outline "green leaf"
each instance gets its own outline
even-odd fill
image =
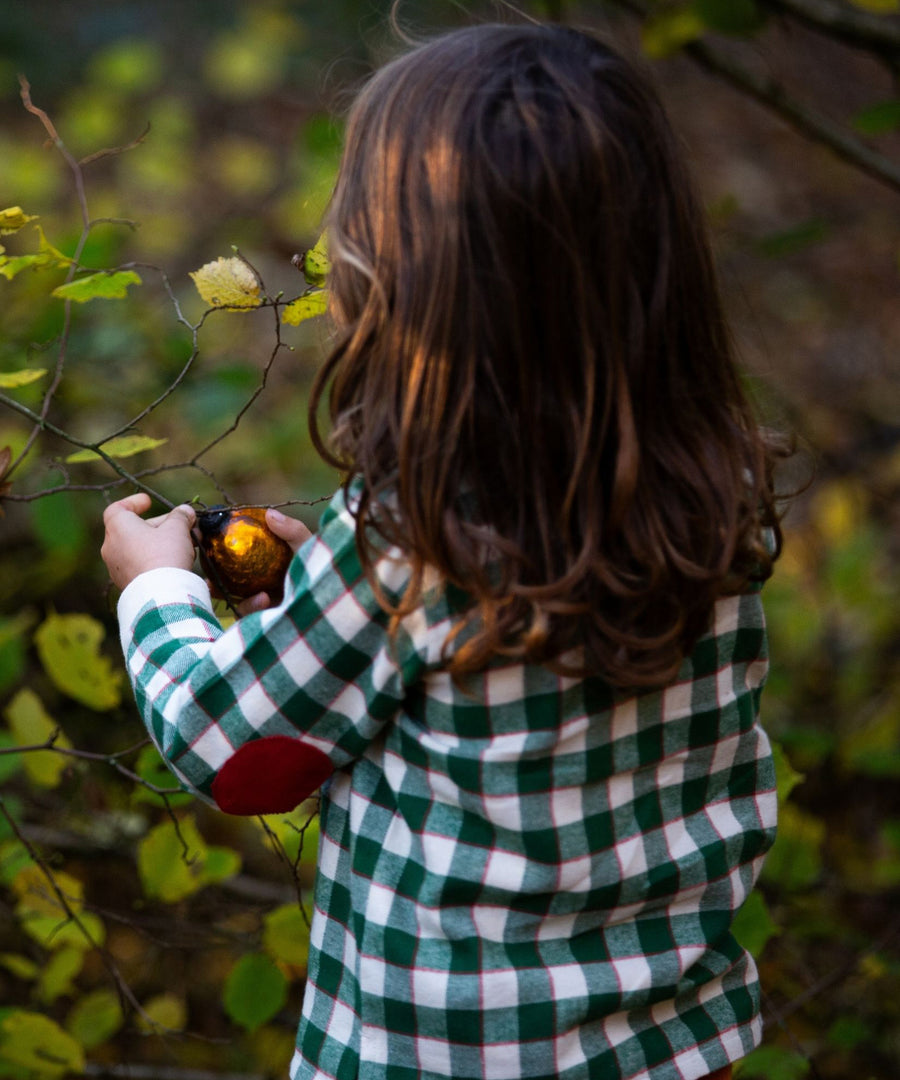
[[[68,267],[73,261],[47,242],[41,226],[35,226],[39,239],[39,253],[8,257],[0,253],[0,273],[10,281],[21,271],[27,269],[58,269]]]
[[[274,814],[265,816],[265,827],[276,836],[290,862],[313,867],[316,863],[320,829],[319,817],[315,809],[311,809],[312,804],[308,802],[299,806],[288,814]]]
[[[240,871],[242,863],[240,854],[232,848],[214,845],[208,848],[204,871],[206,884],[211,884],[225,880]]]
[[[172,821],[165,821],[150,831],[141,841],[138,848],[138,868],[145,894],[149,897],[174,902],[192,894],[206,885],[235,873],[240,868],[240,860],[236,853],[223,854],[227,849],[215,848],[209,849],[199,832],[191,814],[179,819],[178,831]]]
[[[35,980],[41,972],[39,965],[27,957],[20,954],[2,953],[0,957],[0,965],[16,977],[22,980]]]
[[[30,507],[32,523],[35,535],[43,549],[55,556],[75,557],[84,551],[93,538],[92,530],[88,529],[84,518],[85,504],[75,492],[59,492],[34,500]]]
[[[805,775],[794,769],[787,757],[782,746],[778,742],[772,741],[772,748],[776,774],[776,780],[779,806],[786,802],[794,788],[805,780]]]
[[[22,369],[17,371],[0,373],[0,388],[5,389],[14,389],[28,385],[40,379],[47,373],[47,369]]]
[[[85,1061],[83,1048],[73,1038],[51,1019],[36,1013],[14,1009],[0,1020],[0,1059],[6,1063],[22,1067],[29,1078],[39,1079],[63,1077],[66,1073],[83,1074]]]
[[[105,271],[85,276],[59,286],[53,290],[52,295],[58,298],[82,303],[95,299],[118,299],[126,297],[129,286],[143,283],[139,275],[133,271]]]
[[[785,890],[792,891],[811,887],[817,882],[822,870],[822,851],[826,827],[824,822],[789,802],[780,808],[777,839],[764,864],[762,875],[764,881],[776,883]]]
[[[308,319],[324,314],[327,309],[327,292],[323,290],[316,290],[305,294],[287,304],[282,312],[282,322],[289,325],[298,325]]]
[[[809,1074],[810,1064],[806,1058],[797,1052],[774,1045],[766,1045],[758,1048],[735,1064],[735,1080],[789,1080],[802,1080]]]
[[[770,938],[782,932],[772,918],[763,896],[758,890],[754,890],[748,897],[743,906],[739,909],[732,925],[732,931],[739,944],[755,957],[759,957]]]
[[[328,255],[327,233],[323,232],[313,247],[304,253],[301,263],[301,269],[305,278],[310,285],[324,286],[330,267]]]
[[[98,711],[107,711],[118,706],[121,700],[121,687],[124,675],[100,649],[105,636],[103,624],[89,615],[79,613],[64,615],[51,613],[37,629],[34,639],[42,665],[59,690],[88,707]]]
[[[17,745],[29,746],[43,744],[56,732],[55,745],[70,750],[72,744],[59,729],[59,725],[50,717],[36,693],[29,688],[22,688],[14,697],[5,710],[5,715]],[[28,752],[21,756],[21,761],[30,780],[37,786],[50,789],[57,786],[70,762],[64,755],[48,749]]]
[[[194,798],[191,794],[180,789],[175,778],[156,748],[151,744],[142,749],[136,762],[134,770],[141,779],[156,788],[167,790],[178,789],[177,793],[167,795],[169,805],[175,807],[191,802]],[[134,789],[131,796],[132,802],[150,802],[158,805],[161,797],[148,788],[138,784]]]
[[[263,946],[273,959],[305,969],[308,962],[309,948],[309,928],[305,917],[298,904],[289,904],[276,909],[264,916]]]
[[[25,933],[45,949],[52,950],[68,947],[84,950],[89,950],[104,944],[106,939],[106,929],[101,919],[92,912],[81,911],[78,916],[81,925],[65,916],[42,915],[38,913],[19,915],[20,923]]]
[[[83,967],[85,958],[85,949],[69,946],[56,951],[45,964],[40,976],[37,988],[39,1001],[49,1005],[61,996],[72,992],[74,980]]]
[[[76,1002],[66,1017],[65,1026],[68,1031],[85,1049],[90,1050],[104,1043],[121,1028],[124,1018],[118,995],[110,989],[100,989],[87,994]]]
[[[11,839],[0,844],[0,883],[10,885],[18,876],[24,867],[34,864],[29,852],[20,841]]]
[[[819,219],[811,219],[787,229],[770,234],[759,239],[756,246],[761,254],[770,258],[782,258],[823,242],[828,238],[829,232],[827,224]]]
[[[685,45],[701,37],[707,28],[706,24],[697,12],[689,7],[661,12],[648,18],[641,28],[641,38],[644,51],[653,59],[662,59],[675,53]]]
[[[720,33],[739,36],[753,34],[763,26],[766,20],[766,14],[755,0],[694,0],[693,8],[707,27]]]
[[[853,126],[860,132],[867,135],[878,135],[895,131],[900,125],[900,100],[891,100],[877,104],[859,112],[852,119]]]
[[[156,439],[148,436],[136,435],[127,435],[112,439],[105,443],[99,444],[106,455],[117,459],[130,457],[142,452],[156,448],[166,443],[167,439]],[[83,463],[102,459],[98,453],[89,449],[83,449],[68,455],[66,459],[66,463]]]
[[[4,783],[19,771],[22,767],[22,754],[0,753],[0,784]],[[0,730],[0,749],[9,749],[18,744],[11,733]]]
[[[244,955],[236,964],[227,978],[223,995],[223,1003],[228,1016],[241,1026],[251,1031],[256,1029],[276,1015],[287,1001],[287,981],[278,966],[266,955],[257,953]]]

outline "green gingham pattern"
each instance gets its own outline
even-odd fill
[[[205,583],[186,571],[150,571],[130,585],[119,604],[123,645],[136,696],[150,733],[183,783],[208,800],[213,779],[236,748],[257,737],[288,734],[328,755],[337,770],[323,788],[321,832],[309,972],[291,1080],[467,1080],[695,1080],[751,1051],[761,1037],[756,966],[729,933],[734,914],[751,889],[774,834],[776,811],[774,770],[768,741],[756,718],[767,665],[763,614],[758,592],[719,601],[712,626],[670,687],[636,696],[614,692],[600,679],[561,678],[538,666],[499,663],[460,690],[441,668],[441,646],[453,617],[441,595],[404,621],[394,640],[358,561],[352,518],[340,493],[291,567],[282,606],[249,616],[224,633],[210,610]],[[404,560],[392,551],[376,567],[382,586],[395,596],[407,577]]]

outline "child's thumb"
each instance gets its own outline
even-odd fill
[[[301,522],[294,518],[289,517],[274,508],[269,508],[266,512],[266,522],[271,531],[277,536],[287,542],[295,553],[313,533]]]

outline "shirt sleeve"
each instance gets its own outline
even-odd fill
[[[354,521],[340,495],[323,517],[320,531],[299,550],[290,567],[281,606],[241,618],[225,632],[215,617],[205,581],[192,573],[173,569],[153,570],[139,576],[124,590],[118,606],[123,648],[138,707],[153,741],[180,781],[192,792],[232,814],[287,812],[318,788],[331,772],[359,758],[397,712],[422,662],[406,629],[388,634],[388,619],[363,571],[356,545]],[[389,596],[399,594],[409,573],[404,559],[387,553],[377,563],[379,583]]]

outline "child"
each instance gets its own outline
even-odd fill
[[[755,425],[735,371],[698,206],[659,102],[629,64],[588,36],[560,27],[481,26],[450,33],[389,63],[366,84],[350,115],[344,157],[329,214],[331,308],[339,337],[314,391],[310,417],[318,449],[347,476],[315,535],[273,513],[269,524],[296,549],[280,607],[256,597],[252,612],[223,634],[194,565],[189,507],[145,522],[149,499],[139,494],[108,507],[103,555],[119,587],[122,639],[139,707],[155,741],[184,785],[232,814],[286,811],[322,785],[321,834],[309,974],[292,1078],[674,1080],[723,1075],[760,1040],[757,971],[729,930],[773,840],[776,808],[771,750],[756,713],[768,662],[759,591],[777,547],[769,448]],[[327,391],[332,429],[328,444],[315,425],[316,405]]]

